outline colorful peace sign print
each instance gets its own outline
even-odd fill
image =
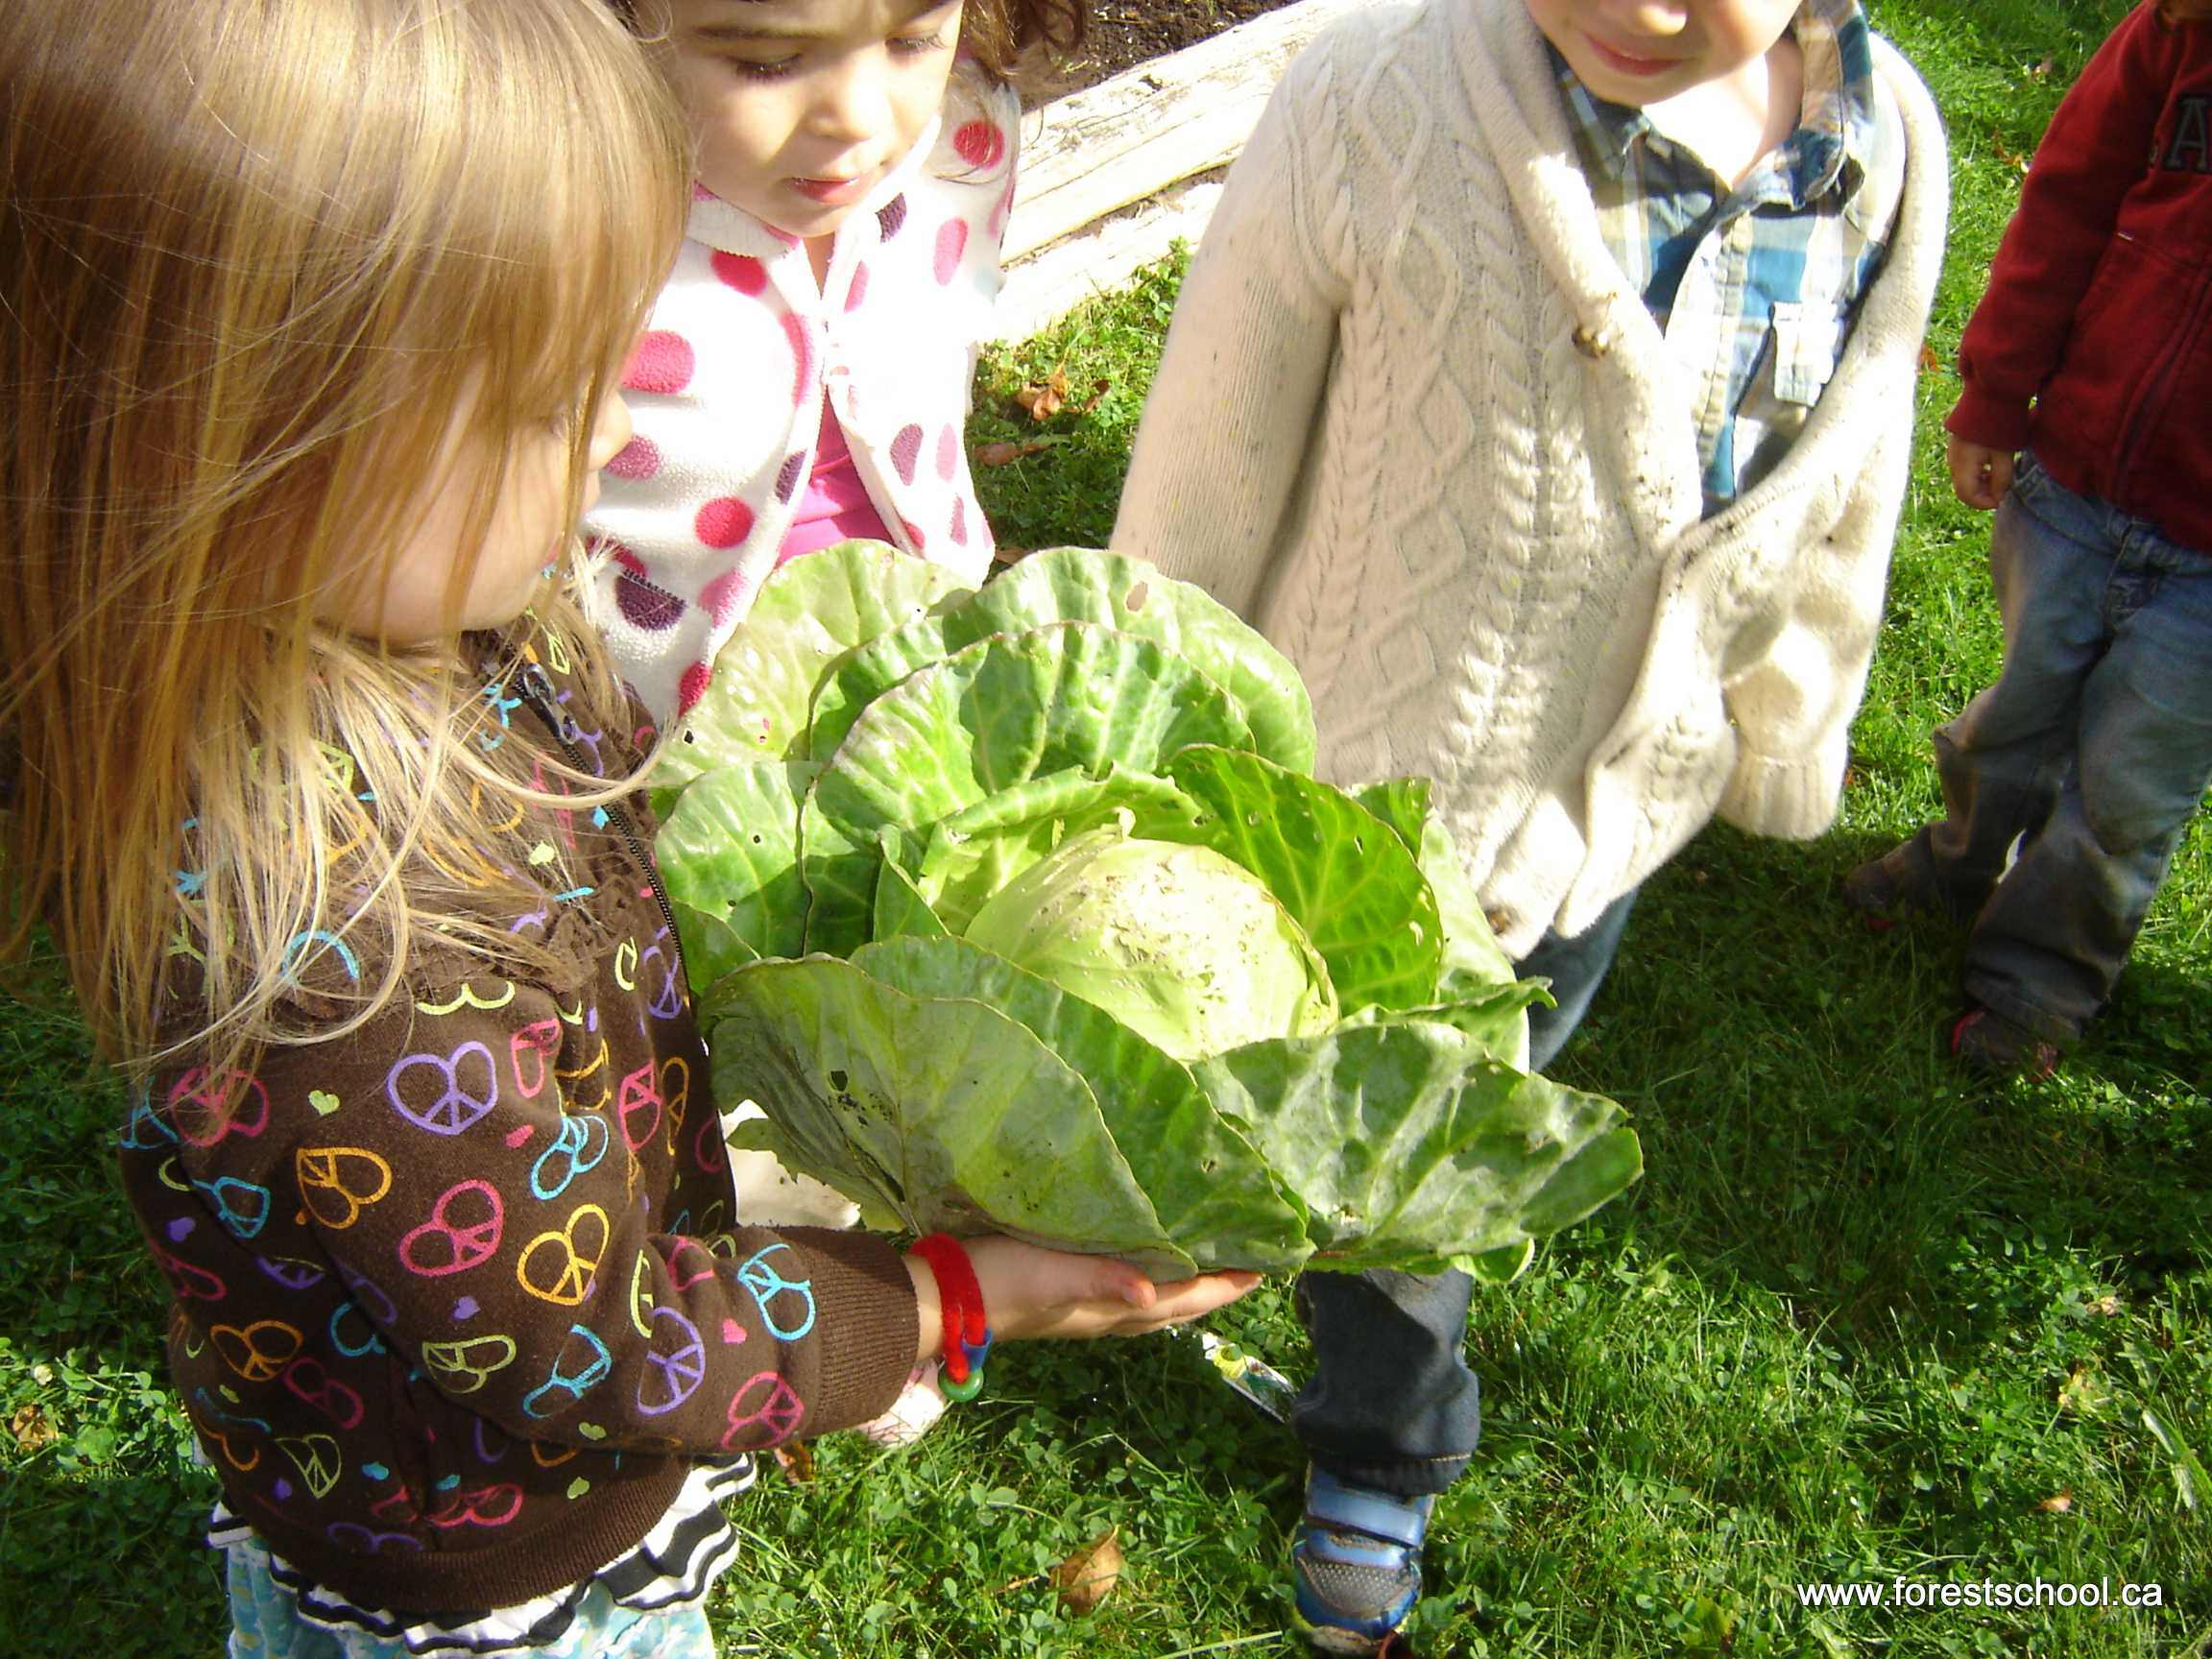
[[[724,1139],[718,1117],[713,1111],[703,1114],[694,1141],[693,1153],[698,1166],[707,1173],[719,1173],[725,1166],[726,1156]]]
[[[687,1110],[689,1067],[682,1055],[671,1055],[663,1063],[661,1074],[661,1089],[668,1113],[666,1150],[671,1158],[675,1155],[681,1131]]]
[[[541,1091],[547,1078],[551,1056],[558,1053],[560,1046],[559,1020],[547,1018],[525,1026],[510,1036],[511,1062],[519,1096],[524,1100],[535,1099]]]
[[[299,1353],[305,1337],[298,1328],[282,1321],[263,1318],[242,1328],[223,1323],[212,1327],[208,1334],[224,1362],[245,1381],[258,1382],[273,1381]]]
[[[340,1429],[349,1431],[359,1426],[365,1415],[364,1403],[359,1393],[348,1385],[330,1378],[323,1364],[311,1356],[303,1356],[291,1362],[282,1373],[282,1382],[288,1391],[333,1421]]]
[[[727,1410],[728,1430],[718,1444],[723,1451],[765,1449],[781,1443],[796,1433],[803,1420],[805,1406],[787,1382],[774,1371],[761,1371],[747,1381],[733,1397]]]
[[[548,1417],[577,1402],[609,1375],[613,1367],[611,1353],[597,1334],[583,1325],[572,1325],[560,1354],[556,1356],[547,1381],[523,1398],[522,1409],[533,1418]],[[572,1372],[565,1370],[563,1362],[577,1346],[577,1337],[590,1353],[580,1368]],[[541,1407],[541,1402],[553,1393],[568,1396],[566,1402]]]
[[[424,1343],[420,1351],[422,1363],[442,1380],[447,1392],[457,1394],[472,1393],[483,1387],[491,1377],[514,1361],[517,1345],[511,1335],[495,1334],[463,1339]]]
[[[564,1069],[556,1067],[555,1076],[568,1086],[571,1104],[576,1111],[592,1112],[603,1109],[613,1099],[613,1091],[606,1081],[611,1060],[608,1043],[602,1035],[593,1058],[581,1068]],[[600,1077],[600,1093],[598,1098],[589,1101],[582,1100],[581,1083],[596,1074]],[[597,1011],[593,1008],[589,1028],[596,1029]]]
[[[223,1227],[240,1241],[248,1241],[258,1236],[268,1220],[273,1201],[270,1190],[258,1184],[225,1175],[210,1183],[193,1180],[191,1185],[210,1201]]]
[[[267,1277],[284,1288],[297,1293],[306,1291],[322,1282],[325,1275],[322,1267],[313,1262],[296,1258],[256,1256],[255,1265]]]
[[[204,1444],[211,1444],[230,1468],[241,1473],[249,1472],[260,1463],[262,1453],[258,1446],[248,1446],[248,1455],[242,1457],[226,1433],[202,1420],[201,1416],[187,1409],[187,1417],[194,1431]]]
[[[677,1310],[662,1306],[653,1309],[654,1340],[667,1340],[669,1352],[651,1346],[645,1356],[651,1374],[640,1379],[637,1394],[637,1408],[641,1416],[665,1414],[690,1398],[704,1381],[706,1365],[705,1348],[696,1326]],[[664,1320],[672,1328],[663,1334],[659,1328]]]
[[[296,1180],[303,1206],[324,1228],[338,1232],[353,1226],[363,1209],[382,1199],[390,1191],[393,1176],[389,1163],[375,1152],[353,1146],[301,1147],[295,1154]]]
[[[531,1191],[540,1201],[550,1201],[562,1195],[578,1176],[594,1168],[603,1160],[612,1140],[605,1118],[589,1114],[565,1115],[556,1139],[533,1164],[530,1178]]]
[[[359,1299],[368,1317],[380,1327],[388,1328],[397,1321],[397,1310],[391,1297],[377,1285],[344,1262],[336,1263],[341,1278],[355,1297]]]
[[[230,1135],[256,1139],[267,1126],[270,1105],[267,1091],[253,1074],[233,1070],[212,1072],[205,1068],[193,1068],[181,1074],[164,1101],[180,1137],[188,1144],[200,1149],[213,1146]]]
[[[448,1056],[414,1052],[396,1063],[387,1075],[387,1096],[401,1118],[425,1131],[444,1136],[459,1135],[490,1113],[498,1101],[498,1087],[491,1050],[482,1042],[470,1041],[458,1046]]]
[[[476,1266],[496,1253],[503,1227],[503,1200],[495,1188],[479,1179],[460,1181],[438,1197],[428,1220],[404,1234],[397,1250],[401,1262],[411,1272],[423,1277],[443,1277]]]
[[[276,1441],[277,1448],[293,1464],[313,1496],[320,1500],[335,1486],[344,1470],[344,1459],[338,1443],[332,1435],[318,1431],[300,1436],[278,1436]]]
[[[464,980],[459,991],[450,1001],[436,1004],[419,1000],[416,1007],[422,1013],[436,1018],[449,1015],[465,1007],[482,1012],[496,1012],[513,1002],[517,988],[513,981],[501,980],[504,990],[495,997],[487,997],[477,993],[469,982]]]
[[[649,965],[656,984],[647,1011],[656,1019],[664,1021],[676,1018],[683,1010],[685,1003],[685,979],[680,968],[659,939],[644,953],[640,961],[641,972]]]
[[[562,1229],[541,1233],[529,1242],[517,1265],[517,1281],[530,1295],[559,1306],[578,1306],[591,1293],[595,1269],[612,1233],[606,1214],[598,1205],[586,1203],[574,1210]],[[578,1244],[578,1232],[596,1233],[596,1240],[587,1245]]]
[[[179,1298],[202,1300],[212,1302],[224,1299],[228,1292],[227,1284],[219,1275],[191,1263],[157,1246],[150,1246],[156,1264]]]
[[[159,1118],[153,1110],[150,1095],[141,1094],[134,1101],[118,1143],[123,1150],[158,1151],[176,1145],[179,1140],[177,1132]]]
[[[522,1488],[517,1484],[502,1482],[476,1488],[456,1491],[442,1507],[425,1512],[421,1518],[435,1527],[448,1529],[465,1525],[495,1528],[512,1521],[522,1505]]]
[[[768,1264],[766,1258],[793,1247],[781,1242],[765,1247],[736,1269],[736,1277],[756,1298],[763,1323],[771,1334],[784,1341],[795,1341],[806,1335],[814,1326],[816,1310],[809,1281],[786,1281]],[[797,1297],[799,1306],[791,1310],[797,1322],[789,1327],[778,1324],[775,1309],[779,1297]]]
[[[651,1142],[661,1123],[662,1108],[656,1064],[649,1061],[621,1079],[617,1100],[617,1112],[626,1144],[634,1154]],[[648,1111],[650,1115],[641,1124],[637,1122]]]

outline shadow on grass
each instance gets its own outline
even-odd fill
[[[0,1625],[10,1655],[165,1659],[218,1650],[228,1624],[219,1556],[195,1545],[204,1528],[213,1480],[182,1482],[167,1467],[71,1479],[47,1457],[11,1468],[0,1485]]]
[[[1944,1052],[1961,950],[1962,930],[1936,918],[1911,918],[1875,933],[1839,897],[1841,874],[1888,845],[1880,838],[1837,834],[1805,848],[1712,830],[1649,884],[1590,1021],[1553,1069],[1562,1080],[1616,1095],[1636,1113],[1649,1172],[1638,1197],[1639,1224],[1652,1240],[1787,1294],[1819,1286],[1831,1318],[1856,1341],[1875,1344],[1954,1330],[1966,1318],[1948,1291],[1965,1224],[1978,1218],[2050,1238],[2152,1276],[2199,1267],[2212,1251],[2212,1105],[2200,1089],[2212,1067],[2201,971],[2171,960],[2136,964],[2108,1011],[2052,1081],[1987,1082],[1958,1071]]]

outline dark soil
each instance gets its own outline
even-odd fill
[[[1018,80],[1023,108],[1033,108],[1108,78],[1120,71],[1182,48],[1286,5],[1290,0],[1093,0],[1087,43],[1074,61],[1060,65],[1039,63],[1027,66]]]

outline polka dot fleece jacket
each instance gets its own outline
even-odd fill
[[[837,232],[826,279],[818,287],[804,243],[697,187],[686,239],[623,378],[637,436],[605,469],[602,497],[586,525],[612,554],[597,589],[598,619],[621,671],[658,718],[682,712],[707,688],[714,658],[774,566],[814,462],[824,393],[847,434],[856,471],[901,546],[980,583],[990,565],[992,538],[975,496],[962,437],[975,358],[1000,287],[999,252],[1015,185],[1018,104],[1010,89],[956,76],[944,114]]]

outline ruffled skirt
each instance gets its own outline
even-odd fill
[[[395,1659],[399,1655],[527,1655],[529,1659],[710,1659],[714,1649],[699,1601],[737,1551],[737,1535],[718,1504],[753,1486],[757,1474],[751,1456],[695,1465],[660,1520],[641,1541],[583,1581],[520,1604],[432,1619],[360,1605],[312,1580],[272,1551],[248,1525],[218,1503],[210,1521],[206,1542],[226,1552],[233,1627],[230,1653],[261,1659]]]

